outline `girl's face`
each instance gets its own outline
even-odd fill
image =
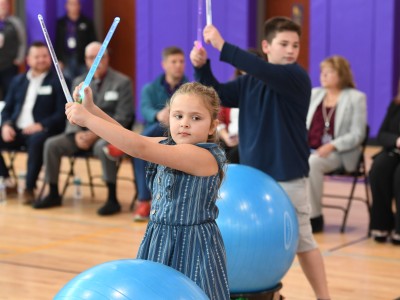
[[[171,104],[169,122],[171,135],[176,144],[193,144],[207,142],[208,136],[214,133],[218,121],[216,120],[212,121],[210,113],[206,107],[202,98],[193,94],[180,94],[175,96]]]
[[[321,67],[320,78],[321,86],[325,88],[338,88],[339,86],[339,75],[338,73],[335,69],[328,65],[325,65]]]

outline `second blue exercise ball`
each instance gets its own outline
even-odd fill
[[[182,299],[204,300],[209,299],[197,284],[180,272],[163,264],[145,260],[134,260],[124,259],[104,263],[96,266],[85,271],[74,278],[61,289],[53,300],[76,300],[80,299],[93,300],[129,300],[136,299],[169,300]]]
[[[298,222],[294,207],[285,192],[277,182],[266,174],[254,168],[248,166],[231,164],[227,167],[226,177],[220,189],[220,199],[216,202],[220,212],[217,220],[225,245],[227,256],[227,264],[229,285],[231,293],[251,293],[269,290],[277,286],[291,265],[295,256],[298,242]]]

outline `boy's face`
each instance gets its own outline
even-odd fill
[[[275,38],[273,39],[271,43],[265,40],[262,41],[262,49],[264,53],[268,56],[268,61],[273,64],[290,64],[296,62],[299,54],[300,46],[300,41],[299,36],[296,32],[290,31],[284,31],[276,34]]]
[[[194,144],[203,142],[207,142],[208,136],[214,133],[216,126],[216,122],[212,122],[210,113],[204,104],[204,100],[197,95],[189,94],[182,94],[175,96],[171,104],[169,122],[171,135],[174,141],[178,144]]]

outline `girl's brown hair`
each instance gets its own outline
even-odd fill
[[[203,85],[197,82],[191,82],[183,84],[177,91],[176,90],[166,105],[170,106],[177,95],[187,94],[191,94],[199,96],[203,101],[206,107],[210,113],[211,121],[218,120],[218,116],[220,108],[220,99],[214,88]],[[207,142],[217,142],[217,134],[215,130],[213,134],[208,136]]]

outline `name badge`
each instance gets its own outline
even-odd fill
[[[106,92],[104,97],[105,101],[116,101],[118,99],[119,95],[120,94],[116,91],[108,91]]]
[[[69,49],[75,49],[77,44],[76,39],[73,37],[69,37],[67,40],[67,44]]]
[[[80,23],[78,26],[79,30],[86,30],[87,29],[87,25],[84,23]]]
[[[52,93],[52,86],[48,85],[49,86],[41,86],[38,91],[38,95],[51,95]]]
[[[321,143],[324,144],[330,143],[333,139],[332,135],[328,134],[329,133],[324,133],[321,139]]]

